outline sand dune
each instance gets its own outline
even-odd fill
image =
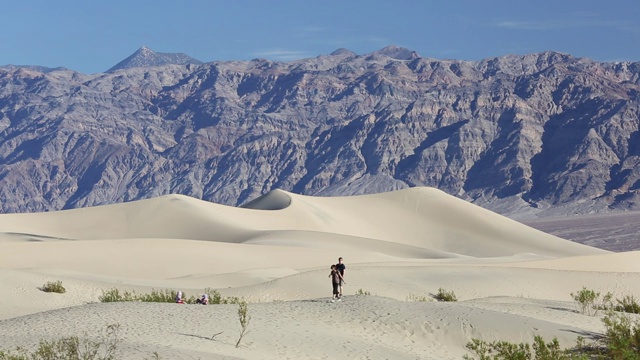
[[[0,215],[0,291],[5,294],[0,307],[0,347],[37,345],[37,339],[92,331],[109,323],[120,323],[125,335],[122,358],[142,358],[157,350],[163,358],[302,358],[399,358],[458,359],[467,353],[464,346],[472,337],[518,341],[529,340],[535,332],[557,337],[568,345],[582,332],[602,332],[600,320],[576,313],[569,294],[583,286],[623,294],[640,293],[640,252],[612,253],[552,236],[430,188],[415,188],[380,194],[329,198],[303,196],[277,190],[238,208],[214,204],[178,194],[128,203],[47,213]],[[206,287],[217,288],[224,296],[241,296],[251,301],[253,331],[243,348],[231,346],[238,327],[234,306],[184,306],[169,304],[96,304],[102,290],[114,287],[139,291],[169,288],[195,295]],[[341,255],[347,263],[346,299],[340,304],[327,303],[331,290],[327,268]],[[406,301],[420,297],[428,298],[441,287],[455,291],[461,301],[449,304]],[[37,290],[45,281],[61,280],[68,290],[66,294],[48,294]],[[226,334],[215,341],[202,338],[218,328]],[[354,296],[360,289],[370,292],[370,296]]]

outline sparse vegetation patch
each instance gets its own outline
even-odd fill
[[[131,301],[148,302],[174,303],[178,291],[168,289],[160,290],[153,289],[150,293],[137,294],[135,291],[122,291],[116,288],[102,291],[102,295],[98,298],[100,302],[127,302]],[[218,291],[211,288],[206,288],[205,292],[208,296],[209,300],[209,304],[237,304],[243,300],[236,297],[222,297]],[[189,297],[184,296],[184,302],[187,304],[196,304],[197,298],[192,295]]]
[[[430,297],[420,295],[410,294],[411,295],[407,296],[407,301],[420,302],[425,302],[432,301]]]
[[[594,317],[599,310],[606,310],[606,316],[602,319],[606,330],[604,336],[600,339],[591,343],[586,343],[583,337],[578,337],[575,347],[567,349],[560,349],[559,344],[556,338],[547,344],[541,336],[535,336],[533,346],[526,343],[515,344],[503,341],[486,342],[475,338],[465,346],[473,352],[473,356],[465,355],[463,359],[496,360],[518,360],[522,359],[547,360],[640,360],[640,320],[631,318],[627,313],[640,314],[640,306],[634,296],[628,295],[616,300],[616,304],[612,301],[613,295],[609,292],[601,297],[599,292],[583,287],[580,291],[570,294],[578,306],[580,313]]]
[[[457,297],[453,291],[448,291],[442,288],[439,288],[438,292],[434,297],[437,301],[446,302],[453,302],[457,301]]]
[[[356,295],[370,295],[372,294],[368,291],[366,291],[362,289],[358,289],[356,292]]]
[[[50,281],[46,283],[40,288],[40,290],[46,292],[63,293],[67,292],[61,281]]]
[[[245,335],[248,333],[248,329],[249,323],[251,318],[248,313],[248,304],[243,300],[238,303],[238,317],[241,327],[239,338],[235,346],[239,347],[240,343]]]
[[[107,326],[99,341],[92,340],[86,334],[83,337],[73,336],[51,341],[41,340],[36,350],[31,352],[23,348],[16,348],[15,352],[9,351],[0,351],[0,360],[73,360],[113,360],[118,359],[117,344],[121,340],[118,335],[119,324],[113,324]]]

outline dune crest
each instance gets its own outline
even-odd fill
[[[260,210],[281,210],[287,208],[291,203],[291,196],[287,192],[277,189],[275,189],[262,196],[248,202],[242,205],[241,208],[253,209]]]
[[[84,240],[101,239],[158,238],[184,239],[236,243],[250,242],[255,238],[263,238],[261,245],[268,245],[264,235],[278,231],[298,231],[302,242],[305,236],[302,232],[323,233],[326,237],[343,236],[381,241],[432,251],[475,257],[509,256],[521,253],[533,253],[545,257],[596,254],[604,251],[567,241],[541,232],[432,188],[412,188],[387,193],[346,197],[311,197],[275,190],[239,208],[210,203],[182,195],[172,195],[127,203],[48,213],[0,215],[0,232],[7,234],[23,234],[31,237]],[[372,251],[378,251],[372,243]],[[387,250],[379,249],[382,254]]]

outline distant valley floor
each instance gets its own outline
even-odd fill
[[[640,250],[640,211],[587,215],[583,215],[568,217],[546,218],[521,220],[521,222],[527,225],[550,234],[579,243],[588,245],[615,252],[620,252],[636,250]]]

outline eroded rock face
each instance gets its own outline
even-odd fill
[[[378,192],[413,186],[433,186],[487,208],[509,215],[581,213],[640,208],[640,63],[600,63],[552,52],[496,58],[477,62],[428,59],[406,49],[391,47],[362,56],[343,49],[330,55],[287,63],[262,60],[130,68],[102,74],[86,75],[64,69],[42,72],[32,68],[0,67],[0,208],[2,212],[46,211],[127,201],[172,193],[180,193],[228,205],[239,205],[275,188],[311,195],[346,195]]]

